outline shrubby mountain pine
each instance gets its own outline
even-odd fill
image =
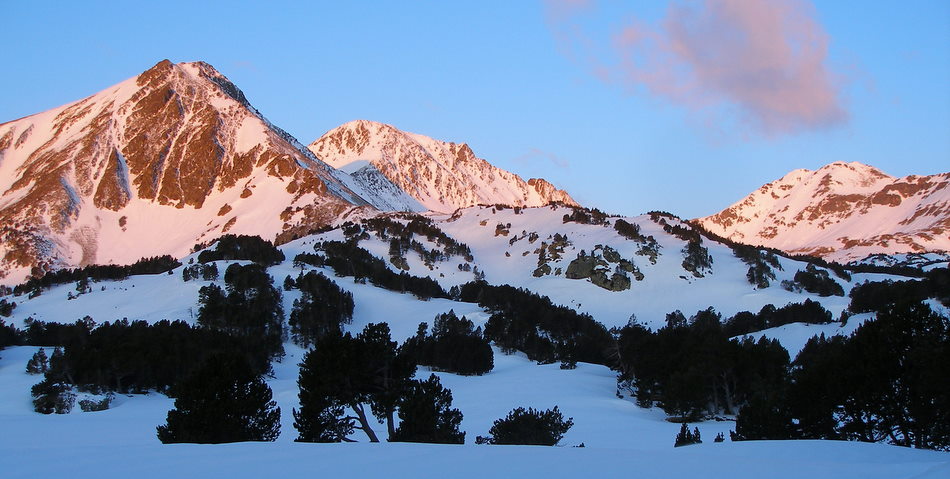
[[[413,442],[455,444],[464,444],[465,433],[459,430],[463,416],[459,409],[451,409],[452,393],[442,386],[437,376],[433,374],[426,381],[413,381],[399,399],[398,406],[400,423],[388,440],[395,442]]]
[[[29,374],[45,374],[49,369],[49,361],[44,349],[45,348],[40,348],[31,358],[27,363],[26,368],[26,372]]]
[[[460,318],[451,309],[449,312],[437,315],[434,320],[434,329],[429,336],[427,323],[421,323],[415,336],[407,340],[403,347],[404,352],[412,357],[417,364],[429,366],[441,370],[463,375],[479,375],[489,372],[493,367],[493,352],[487,339],[483,338],[480,328],[475,328],[473,323],[464,317]]]
[[[496,420],[489,432],[488,443],[499,445],[539,445],[554,446],[562,439],[564,434],[573,426],[573,418],[564,419],[562,414],[556,405],[553,409],[542,411],[531,408],[525,409],[521,407],[512,410],[505,418]]]
[[[246,441],[274,441],[280,432],[280,409],[272,399],[272,392],[261,376],[253,371],[242,356],[233,354],[219,354],[210,357],[187,378],[172,388],[172,392],[175,397],[175,408],[168,412],[166,424],[156,428],[158,437],[164,443],[220,443]]]

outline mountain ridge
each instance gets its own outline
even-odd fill
[[[142,257],[166,254],[182,258],[195,244],[208,242],[225,233],[256,235],[282,243],[329,224],[378,210],[421,212],[431,209],[415,198],[432,199],[442,194],[437,183],[395,181],[371,165],[350,172],[334,168],[284,130],[267,120],[234,83],[205,62],[174,63],[164,59],[140,74],[77,101],[0,124],[0,281],[17,282],[53,269],[94,264],[128,264]],[[440,142],[421,135],[405,133],[387,125],[392,135],[426,145],[438,154],[421,157],[432,164],[412,164],[419,173],[447,168],[437,160],[450,153],[457,156],[452,166],[475,165],[457,170],[466,182],[454,182],[438,206],[450,211],[477,203],[536,205],[557,201],[575,204],[569,195],[542,179],[525,180],[475,157],[468,145]]]
[[[457,209],[482,204],[504,204],[512,206],[542,206],[554,202],[578,205],[569,195],[543,179],[531,178],[526,181],[516,174],[501,169],[478,157],[467,144],[441,141],[419,134],[402,131],[391,125],[365,120],[353,120],[329,131],[308,146],[311,151],[333,167],[358,175],[381,175],[404,191],[428,210],[449,213]]]
[[[795,254],[808,254],[840,262],[856,261],[873,254],[888,254],[944,252],[950,248],[950,173],[922,176],[917,175],[895,178],[873,167],[855,162],[849,163],[835,162],[813,171],[805,169],[793,170],[778,180],[768,183],[719,213],[695,220],[709,231],[734,241],[775,248]]]

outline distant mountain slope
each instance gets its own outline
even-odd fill
[[[950,250],[950,173],[927,176],[892,177],[872,167],[857,163],[839,163],[830,164],[815,171],[795,170],[780,179],[765,185],[742,200],[719,213],[696,220],[713,233],[739,242],[776,248],[793,253],[809,254],[840,262],[858,260],[873,254],[919,253]]]
[[[327,223],[355,206],[368,204],[345,184],[350,179],[317,159],[295,139],[263,118],[235,85],[205,62],[174,64],[166,60],[137,76],[82,100],[42,113],[0,125],[0,270],[13,275],[6,281],[21,279],[32,270],[94,263],[128,263],[142,256],[164,254],[183,256],[196,242],[210,240],[225,232],[255,234],[271,239],[280,234],[290,236]]]
[[[421,135],[404,132],[392,126],[363,120],[347,123],[328,132],[309,146],[310,150],[325,162],[358,178],[383,176],[407,193],[428,210],[446,212],[479,204],[504,204],[514,206],[542,206],[552,202],[576,204],[568,194],[542,179],[531,179],[525,181],[517,175],[500,169],[477,157],[468,145],[440,141]]]

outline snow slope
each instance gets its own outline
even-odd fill
[[[719,235],[742,243],[772,247],[793,253],[809,254],[844,263],[875,254],[950,252],[950,173],[927,176],[892,177],[872,167],[855,162],[843,163],[838,162],[827,165],[815,171],[802,169],[793,171],[780,179],[765,185],[720,213],[696,220],[708,230]]]
[[[617,397],[615,373],[602,366],[582,363],[574,370],[561,370],[558,365],[538,365],[518,353],[508,356],[495,349],[495,368],[485,376],[467,377],[436,373],[453,393],[453,405],[464,413],[465,446],[413,444],[295,444],[291,409],[298,407],[296,381],[303,349],[287,343],[287,353],[268,380],[282,412],[282,434],[275,443],[251,443],[205,446],[159,444],[154,432],[174,402],[161,394],[119,396],[111,409],[102,412],[44,416],[32,412],[28,388],[40,378],[24,374],[25,364],[37,347],[15,347],[0,351],[0,458],[5,463],[4,477],[51,477],[56,474],[134,475],[138,477],[256,477],[267,474],[305,474],[318,470],[327,475],[417,477],[576,477],[583,474],[595,477],[779,477],[840,478],[945,477],[950,470],[949,454],[870,444],[818,441],[714,443],[711,438],[735,427],[731,420],[697,423],[705,443],[676,450],[671,446],[679,425],[665,421],[663,410],[638,408],[630,397]],[[648,217],[628,218],[663,246],[655,266],[635,254],[628,239],[619,237],[611,227],[560,222],[568,207],[496,210],[478,206],[451,216],[432,216],[443,229],[472,248],[474,262],[490,282],[506,282],[550,295],[556,303],[570,304],[610,326],[624,324],[632,312],[645,323],[658,326],[672,305],[691,315],[693,307],[715,306],[719,312],[811,297],[831,308],[844,308],[843,298],[815,298],[772,287],[756,291],[744,279],[745,268],[725,247],[704,240],[714,258],[713,272],[702,278],[687,277],[680,264],[682,241],[666,233]],[[87,314],[99,322],[123,318],[144,320],[179,319],[192,322],[201,281],[182,282],[181,267],[167,274],[93,283],[92,292],[67,300],[75,285],[59,285],[32,299],[20,297],[11,322],[21,328],[28,317],[48,321],[72,322]],[[571,241],[558,265],[566,264],[577,250],[606,242],[638,264],[645,277],[628,291],[610,292],[586,282],[552,275],[534,278],[537,254],[521,255],[528,247],[528,238],[510,242],[522,230],[539,232],[535,245],[554,233],[565,234]],[[357,332],[370,322],[388,321],[397,342],[411,336],[419,323],[451,309],[483,326],[489,315],[475,304],[438,299],[425,301],[334,275],[330,269],[305,267],[322,271],[355,296],[356,310],[348,330]],[[561,442],[564,447],[474,446],[475,435],[485,435],[493,422],[515,407],[549,408],[556,405],[576,423]],[[867,317],[853,316],[844,329],[837,324],[816,326],[793,324],[755,334],[778,338],[794,355],[811,333],[847,334]],[[410,252],[406,258],[412,274],[428,274],[447,287],[473,279],[474,273],[458,269],[465,259],[453,257],[430,268]],[[286,261],[268,270],[277,283],[302,271],[291,263],[296,253],[311,252],[316,241],[344,238],[340,229],[283,244]],[[388,261],[388,242],[373,236],[359,244]],[[804,265],[784,259],[780,278],[788,277]],[[283,291],[287,312],[300,292]],[[509,236],[494,234],[500,222],[511,223]],[[431,372],[421,367],[416,377],[427,377]],[[417,237],[428,249],[439,246]],[[883,275],[859,275],[863,278],[881,279]]]
[[[830,274],[844,288],[845,296],[820,297],[812,293],[788,291],[779,286],[782,280],[792,280],[796,272],[805,269],[806,263],[778,257],[782,270],[774,270],[776,277],[766,289],[756,289],[746,278],[748,266],[736,257],[730,247],[705,239],[703,243],[713,260],[712,269],[699,279],[682,268],[684,241],[666,232],[647,215],[630,218],[610,218],[607,225],[564,223],[562,217],[574,210],[566,206],[519,208],[471,207],[450,215],[428,214],[434,224],[454,239],[469,246],[474,257],[468,272],[461,269],[468,262],[456,255],[428,266],[412,251],[405,254],[409,274],[432,277],[446,289],[474,280],[476,268],[489,283],[522,287],[589,315],[609,328],[624,326],[632,318],[652,328],[665,326],[665,314],[679,309],[687,316],[711,306],[727,318],[742,310],[756,312],[768,303],[779,307],[808,299],[819,302],[837,318],[849,303],[848,293],[855,285],[868,280],[907,279],[889,275],[867,273],[853,274],[850,282]],[[10,321],[21,328],[26,317],[47,321],[74,321],[89,313],[97,322],[126,318],[156,321],[163,319],[192,320],[201,281],[182,283],[180,268],[168,275],[135,276],[123,281],[95,283],[92,292],[64,302],[76,290],[73,284],[55,286],[36,298],[14,297],[18,304]],[[477,324],[488,317],[474,305],[443,300],[419,301],[410,295],[398,295],[343,277],[334,280],[363,300],[356,303],[354,327],[358,329],[369,322],[389,321],[395,339],[402,340],[415,333],[417,324],[453,308],[460,314],[472,315]],[[607,245],[635,265],[643,275],[641,282],[631,278],[631,287],[623,291],[609,291],[583,279],[567,279],[564,272],[582,250],[589,254],[600,245]],[[314,253],[314,244],[321,241],[346,239],[339,228],[324,233],[305,237],[280,246],[288,260],[269,269],[278,286],[287,275],[294,277],[301,272],[291,265],[297,253]],[[654,237],[660,247],[655,263],[637,253],[638,243],[620,236],[611,225],[619,219],[640,226],[642,234]],[[547,259],[553,272],[540,277],[532,275],[538,264],[540,244],[551,243],[555,233],[569,239],[559,259]],[[389,262],[390,241],[372,234],[358,245],[384,260],[395,271],[400,271]],[[839,323],[805,328],[818,334],[850,334],[859,318],[842,329]],[[430,251],[442,247],[417,235],[414,239]],[[285,292],[285,311],[289,311],[298,291]],[[495,234],[499,225],[509,226],[506,234]],[[76,313],[63,318],[63,304]],[[195,255],[181,259],[186,265]],[[333,270],[321,269],[332,278]],[[223,272],[227,265],[223,262],[218,269]],[[393,219],[406,222],[397,215]]]
[[[259,477],[272,474],[301,475],[318,471],[327,476],[456,477],[630,477],[659,478],[692,476],[714,478],[770,477],[779,478],[941,478],[950,472],[950,454],[855,442],[808,441],[713,443],[710,438],[733,427],[731,422],[710,422],[697,424],[707,442],[684,448],[671,447],[678,425],[664,421],[662,411],[642,410],[627,400],[613,397],[614,378],[604,367],[582,364],[574,371],[559,370],[556,365],[538,366],[519,356],[496,355],[496,369],[483,377],[461,377],[440,373],[443,384],[453,391],[454,405],[466,414],[462,427],[467,433],[467,444],[458,446],[396,443],[306,444],[293,442],[291,408],[296,405],[296,370],[292,365],[300,352],[294,352],[276,368],[276,376],[268,381],[282,410],[282,434],[275,443],[244,443],[217,445],[162,445],[155,436],[155,426],[162,424],[174,401],[159,394],[120,396],[108,411],[44,416],[31,411],[28,388],[38,378],[24,373],[25,364],[37,347],[17,347],[4,350],[0,359],[0,417],[5,429],[0,438],[0,453],[6,478],[60,477],[74,474],[104,477]],[[486,433],[492,421],[516,406],[550,407],[556,405],[576,423],[562,442],[563,447],[512,446],[480,446],[472,444],[475,435]],[[568,447],[584,441],[585,448]]]

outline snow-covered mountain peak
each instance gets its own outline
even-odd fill
[[[348,172],[365,169],[369,165],[429,210],[445,212],[479,204],[505,204],[515,206],[539,206],[553,202],[576,204],[566,192],[556,189],[549,182],[539,179],[526,181],[517,175],[497,168],[477,156],[467,144],[440,141],[423,135],[404,132],[391,125],[364,120],[354,120],[329,131],[308,147],[313,153],[331,166]]]
[[[175,64],[165,59],[139,75],[79,101],[0,125],[0,222],[5,226],[0,241],[0,269],[17,281],[33,270],[93,263],[129,263],[141,257],[163,254],[182,256],[197,242],[210,240],[226,232],[256,234],[271,239],[278,235],[293,236],[332,221],[343,212],[367,202],[349,188],[340,174],[316,158],[295,139],[266,120],[231,81],[208,64],[201,62]]]
[[[741,242],[778,248],[795,253],[811,254],[842,262],[857,260],[872,254],[918,253],[950,250],[950,187],[950,173],[927,176],[892,177],[873,167],[855,162],[850,163],[836,162],[813,171],[801,169],[790,172],[782,178],[767,184],[722,212],[697,220],[707,229],[722,236]]]
[[[806,184],[811,186],[819,194],[823,194],[833,190],[839,191],[845,189],[856,192],[875,188],[883,182],[891,182],[894,178],[873,167],[857,162],[846,163],[842,162],[836,162],[824,166],[816,170],[800,169],[792,171],[780,179],[766,186],[773,185],[780,188],[789,189],[786,185],[798,186]]]

